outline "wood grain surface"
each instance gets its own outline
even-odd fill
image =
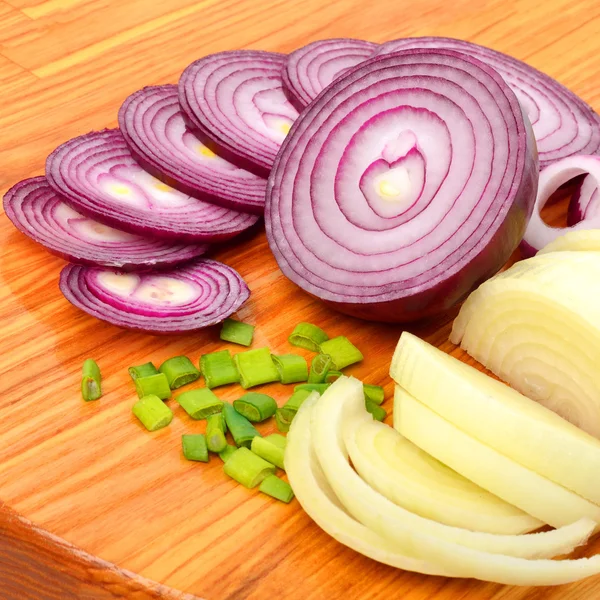
[[[592,600],[600,597],[600,578],[555,588],[513,588],[467,580],[428,577],[391,569],[339,545],[313,524],[296,502],[285,506],[235,484],[224,475],[218,458],[207,465],[189,463],[181,457],[180,434],[202,431],[203,423],[193,422],[171,401],[176,417],[169,428],[149,435],[130,414],[135,393],[126,369],[130,365],[184,353],[196,361],[201,353],[223,348],[216,328],[181,337],[156,337],[124,331],[96,320],[72,307],[61,295],[56,282],[63,263],[19,233],[0,215],[0,501],[0,600],[202,598],[207,600],[381,598],[463,600]],[[318,38],[348,36],[380,41],[408,35],[445,35],[468,39],[510,53],[551,74],[600,111],[600,3],[596,0],[425,0],[239,0],[0,0],[0,194],[20,179],[42,173],[46,155],[64,140],[87,131],[116,125],[117,109],[126,96],[144,85],[174,82],[188,63],[208,53],[237,47],[287,51]],[[276,354],[291,350],[285,340],[294,324],[305,319],[319,324],[332,335],[347,334],[366,355],[363,363],[348,370],[366,381],[385,385],[390,399],[392,388],[386,370],[401,328],[366,323],[337,314],[301,292],[281,275],[270,253],[261,229],[214,251],[213,256],[235,267],[248,282],[253,295],[237,315],[257,326],[254,347],[269,346]],[[93,356],[103,369],[105,394],[98,403],[82,403],[78,390],[81,363]],[[410,329],[434,344],[467,359],[446,341],[453,313]],[[265,386],[281,403],[290,393],[282,386]],[[222,398],[235,399],[241,388],[233,386],[217,391]],[[600,550],[598,540],[583,551],[587,555]],[[562,206],[556,205],[549,216],[558,221]]]

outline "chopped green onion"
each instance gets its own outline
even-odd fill
[[[295,413],[287,412],[282,413],[282,409],[278,408],[275,414],[275,419],[278,430],[284,433],[288,432]]]
[[[331,370],[327,372],[325,380],[326,383],[332,383],[336,380],[341,376],[344,374],[340,371],[335,370]]]
[[[285,450],[287,443],[287,438],[284,436],[274,433],[276,434],[271,434],[265,437],[264,439],[284,450]]]
[[[83,400],[88,401],[93,401],[99,399],[101,396],[101,376],[99,367],[93,359],[86,359],[82,368],[81,391]]]
[[[205,379],[207,388],[212,388],[233,383],[239,382],[239,373],[228,349],[216,352],[202,355],[200,361],[200,369]]]
[[[378,421],[382,421],[387,417],[387,413],[384,409],[373,402],[367,399],[366,404],[366,408],[368,412],[372,414],[374,419]]]
[[[200,377],[200,373],[187,356],[176,356],[163,362],[159,368],[160,372],[165,374],[171,389],[175,389],[194,381]]]
[[[385,399],[385,395],[384,388],[380,386],[368,384],[363,384],[363,389],[365,400],[373,403],[377,405],[381,405]]]
[[[313,358],[311,362],[310,372],[308,378],[308,383],[324,383],[328,372],[332,364],[332,357],[326,354],[319,354]]]
[[[318,352],[321,344],[329,339],[328,335],[323,330],[317,326],[309,323],[299,323],[294,329],[288,340],[291,345],[301,347],[311,351]]]
[[[289,427],[293,419],[301,405],[312,392],[311,390],[300,389],[295,391],[284,405],[284,406],[276,410],[276,423],[279,430],[283,432],[289,431]]]
[[[284,449],[283,449],[261,437],[255,437],[252,441],[251,448],[252,452],[278,467],[284,470]]]
[[[279,374],[273,362],[269,349],[267,347],[239,353],[234,356],[234,361],[239,373],[241,386],[246,389],[262,384],[272,382],[279,381]]]
[[[287,354],[283,355],[272,355],[271,358],[279,374],[281,383],[286,384],[306,381],[308,377],[308,368],[306,360],[304,357],[294,354]]]
[[[300,384],[295,386],[293,391],[305,390],[312,391],[316,391],[320,393],[320,394],[324,393],[327,388],[332,384],[328,383],[306,383],[304,384]]]
[[[227,444],[223,451],[222,450],[219,454],[220,459],[224,462],[226,462],[232,454],[236,452],[238,448],[237,447],[233,445]]]
[[[233,402],[233,406],[236,411],[252,422],[261,422],[273,416],[277,408],[277,404],[273,398],[265,394],[249,392]]]
[[[227,341],[245,346],[250,346],[252,343],[255,327],[252,325],[229,318],[223,322],[220,334],[220,340]]]
[[[172,420],[173,414],[170,408],[156,395],[147,395],[135,403],[132,409],[133,413],[149,431],[155,431],[169,425]]]
[[[207,417],[206,435],[206,443],[209,451],[217,453],[221,452],[226,448],[227,444],[225,436],[225,425],[224,416],[222,412],[218,413],[215,413]]]
[[[363,357],[362,353],[344,336],[339,336],[322,343],[320,347],[320,352],[331,356],[332,360],[331,368],[334,370],[340,370],[352,364],[362,361]]]
[[[223,468],[226,474],[243,485],[248,488],[254,488],[263,481],[266,476],[275,473],[276,467],[255,454],[245,447],[237,449],[226,461]]]
[[[175,399],[191,418],[198,420],[205,419],[210,415],[216,413],[221,412],[224,404],[212,391],[207,388],[200,388],[181,393]]]
[[[141,365],[130,367],[128,369],[129,374],[134,381],[138,378],[158,374],[159,372],[151,361],[146,363]]]
[[[159,374],[140,377],[134,380],[135,385],[138,396],[141,398],[148,395],[154,395],[163,400],[168,399],[171,395],[171,389],[167,377],[162,373],[157,373]]]
[[[289,503],[294,497],[293,491],[290,485],[275,475],[266,476],[260,485],[259,490],[264,493],[272,497],[285,503]]]
[[[235,443],[238,447],[243,446],[250,448],[253,438],[261,435],[244,416],[237,412],[231,404],[225,402],[223,405],[223,411],[226,423],[233,438]]]
[[[208,462],[209,460],[207,442],[204,434],[187,434],[182,436],[182,446],[184,457],[188,460],[193,461]]]

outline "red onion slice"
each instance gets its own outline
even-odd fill
[[[576,154],[593,154],[600,153],[600,116],[594,112],[592,108],[567,88],[542,72],[519,60],[494,50],[458,39],[435,37],[423,37],[394,40],[381,45],[375,54],[380,54],[416,48],[433,48],[455,50],[481,60],[495,69],[513,90],[530,119],[536,140],[539,154],[540,169],[559,159]]]
[[[263,214],[266,185],[266,180],[234,165],[217,154],[187,128],[179,105],[177,85],[164,85],[143,88],[128,97],[119,112],[119,127],[134,157],[148,172],[183,192],[221,206],[257,214]]]
[[[73,208],[102,222],[126,231],[159,238],[196,242],[201,241],[218,241],[228,239],[250,227],[258,220],[257,216],[217,206],[177,191],[149,174],[134,160],[120,131],[115,129],[90,133],[73,139],[58,147],[48,158],[46,164],[46,175],[50,184]]]
[[[269,181],[265,216],[269,243],[284,274],[309,293],[335,305],[339,310],[362,318],[394,322],[407,321],[430,315],[455,304],[501,267],[521,240],[535,198],[538,169],[533,138],[515,95],[496,72],[484,64],[459,53],[441,50],[415,50],[377,57],[367,61],[330,85],[300,116],[284,144]]]
[[[178,263],[188,261],[205,253],[208,246],[170,243],[125,232],[100,223],[79,213],[63,202],[59,195],[50,187],[45,177],[36,177],[19,182],[6,193],[3,200],[4,211],[17,229],[53,253],[74,263],[104,266],[133,270],[173,266]]]
[[[183,111],[193,126],[210,139],[224,152],[224,156],[243,167],[267,177],[279,149],[298,113],[285,95],[281,74],[287,59],[286,55],[268,52],[249,50],[239,50],[219,53],[207,56],[193,63],[185,69],[179,82],[179,100]]]
[[[320,92],[336,79],[352,68],[371,57],[378,47],[376,43],[356,39],[341,38],[333,39],[318,40],[294,51],[288,57],[286,66],[283,72],[283,79],[286,87],[300,108],[304,108],[317,97]]]
[[[544,222],[541,216],[541,211],[550,197],[560,186],[581,175],[589,175],[585,179],[586,192],[589,188],[589,181],[592,181],[597,189],[600,185],[600,156],[576,156],[566,158],[556,162],[542,170],[539,177],[539,185],[534,210],[526,231],[521,247],[523,253],[529,257],[557,238],[569,231],[585,229],[600,229],[600,212],[597,207],[597,200],[583,208],[582,213],[586,215],[584,219],[570,227],[559,228],[551,227]],[[591,200],[593,193],[587,197]]]
[[[249,296],[247,285],[234,269],[217,261],[205,259],[176,269],[154,273],[126,273],[104,268],[67,265],[60,274],[60,290],[72,304],[91,315],[121,327],[154,333],[182,333],[217,324],[237,310]]]
[[[589,176],[584,178],[583,182],[576,191],[572,198],[568,208],[567,222],[569,226],[575,225],[581,221],[595,217],[600,216],[600,191],[594,178]]]

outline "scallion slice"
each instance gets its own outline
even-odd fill
[[[252,452],[278,467],[284,470],[284,449],[281,448],[262,437],[255,437],[252,441],[251,448]]]
[[[321,395],[331,384],[329,383],[306,383],[302,384],[294,386],[294,391],[302,390],[315,391],[319,392]]]
[[[188,460],[193,461],[208,462],[209,460],[207,442],[204,434],[186,434],[182,436],[182,446],[184,457]]]
[[[271,434],[265,437],[264,439],[284,450],[285,450],[287,443],[287,438],[284,436],[274,433],[276,434]]]
[[[249,392],[233,402],[233,408],[251,422],[261,422],[273,416],[277,408],[277,405],[274,399],[268,395],[254,392]]]
[[[217,413],[222,411],[224,403],[208,388],[199,388],[181,393],[176,397],[176,401],[188,414],[192,418],[196,420],[205,419],[210,415]]]
[[[387,413],[382,407],[371,401],[367,399],[366,404],[366,408],[368,412],[372,414],[374,419],[378,421],[382,421],[387,417]]]
[[[135,403],[132,409],[133,414],[137,417],[147,430],[151,431],[155,431],[169,425],[173,418],[173,414],[170,408],[156,395],[149,395],[142,398]]]
[[[286,354],[284,355],[272,355],[272,360],[279,374],[281,383],[286,384],[306,381],[308,377],[308,366],[305,358],[295,354]]]
[[[236,411],[232,405],[226,402],[223,405],[223,411],[226,423],[235,443],[238,447],[243,446],[247,448],[250,448],[253,438],[261,435],[246,418]]]
[[[295,413],[291,412],[282,412],[282,408],[278,408],[275,414],[275,419],[278,430],[284,433],[288,432]]]
[[[340,371],[334,370],[329,370],[326,375],[325,382],[328,383],[332,383],[336,380],[341,376],[344,374]]]
[[[233,445],[227,444],[225,448],[220,452],[219,451],[219,456],[222,461],[225,462],[228,460],[231,455],[237,451],[237,447]]]
[[[293,394],[283,406],[277,410],[276,417],[276,422],[280,431],[288,431],[290,424],[301,405],[312,392],[311,390],[299,389],[301,390],[295,390]],[[279,419],[277,419],[277,415],[279,415]]]
[[[255,454],[245,447],[241,447],[236,450],[227,460],[224,464],[224,470],[226,474],[243,485],[248,488],[253,488],[260,484],[267,476],[275,473],[276,467]]]
[[[241,386],[246,389],[266,383],[279,381],[279,374],[273,362],[269,349],[266,347],[239,353],[234,356],[234,361],[239,373]]]
[[[269,475],[264,478],[260,485],[259,490],[264,493],[272,497],[285,503],[289,503],[294,497],[293,491],[290,485],[275,475]]]
[[[223,413],[221,412],[207,416],[206,437],[206,443],[209,451],[217,453],[221,452],[226,448],[227,444],[225,436],[225,431],[226,427]]]
[[[380,386],[368,384],[363,384],[363,390],[366,402],[367,400],[377,405],[381,405],[385,399],[385,395],[384,388]]]
[[[312,359],[310,370],[308,377],[308,383],[324,383],[329,370],[330,370],[332,363],[332,359],[330,355],[320,353]]]
[[[362,353],[344,336],[339,336],[323,342],[320,346],[320,352],[331,356],[332,360],[331,369],[336,370],[340,370],[352,364],[362,361],[363,357]]]
[[[310,323],[299,323],[294,329],[288,340],[291,345],[304,348],[311,351],[318,352],[321,344],[329,339],[328,335],[319,327]]]
[[[223,322],[220,334],[220,340],[227,341],[245,346],[250,346],[252,343],[255,327],[252,325],[229,318]]]
[[[187,356],[177,356],[166,360],[159,366],[159,371],[166,376],[171,389],[175,389],[194,381],[200,377],[200,373]]]
[[[157,396],[162,400],[168,399],[171,395],[171,389],[167,377],[162,372],[157,374],[136,378],[134,381],[137,393],[140,399],[141,398],[148,395],[153,395]]]
[[[207,388],[212,388],[228,384],[239,382],[239,374],[233,359],[228,349],[216,352],[202,355],[200,361],[200,369],[205,379]]]
[[[137,378],[144,377],[158,374],[160,372],[156,368],[152,362],[148,362],[141,365],[130,367],[128,369],[129,374],[134,382]]]
[[[83,363],[81,385],[81,392],[83,400],[88,401],[93,401],[99,399],[101,396],[101,374],[98,364],[92,359],[88,359]]]

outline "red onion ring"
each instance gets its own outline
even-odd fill
[[[593,177],[585,177],[583,181],[574,194],[569,204],[567,218],[567,225],[572,226],[584,220],[600,216],[600,191]]]
[[[495,71],[479,61],[455,52],[440,50],[413,50],[377,57],[360,65],[329,86],[298,118],[282,148],[269,181],[265,217],[269,244],[283,273],[304,290],[332,304],[341,311],[362,318],[394,322],[413,320],[444,310],[464,298],[474,287],[501,267],[521,240],[535,197],[538,168],[533,137],[515,95]]]

